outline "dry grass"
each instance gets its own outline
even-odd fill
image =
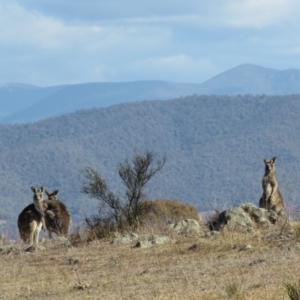
[[[225,231],[218,235],[207,238],[177,236],[172,242],[146,249],[135,248],[130,245],[113,245],[106,241],[95,241],[88,244],[82,244],[77,247],[67,247],[54,242],[49,244],[46,250],[38,250],[33,253],[22,252],[18,254],[14,253],[0,255],[1,299],[146,299],[174,300],[185,299],[201,299],[205,300],[218,299],[254,300],[261,299],[289,299],[283,284],[288,281],[296,282],[300,276],[300,247],[298,243],[299,234],[297,226],[296,235],[291,237],[279,236],[276,231],[267,235],[273,238],[264,239],[265,233],[259,230],[254,233],[238,233]]]

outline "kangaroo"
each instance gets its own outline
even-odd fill
[[[18,215],[18,225],[20,236],[25,243],[26,241],[29,245],[27,249],[30,249],[37,246],[40,232],[45,221],[42,220],[44,215],[43,210],[43,193],[45,189],[43,186],[39,189],[32,187],[31,188],[34,194],[33,197],[33,203],[24,208],[22,212]]]
[[[284,208],[284,204],[281,193],[280,193],[277,180],[275,176],[275,163],[277,159],[278,158],[274,157],[269,161],[265,158],[264,160],[265,166],[265,173],[262,182],[263,193],[261,198],[260,199],[259,203],[259,207],[274,211],[278,214],[282,212]]]
[[[58,235],[67,237],[72,221],[71,216],[65,205],[60,201],[57,197],[59,190],[55,190],[54,192],[50,192],[45,189],[45,192],[49,199],[45,201],[47,205],[45,212],[45,217],[46,225],[50,239],[52,239],[52,231]]]
[[[68,211],[63,203],[57,199],[58,190],[52,193],[47,192],[44,186],[39,189],[32,187],[31,188],[34,193],[33,202],[23,209],[18,218],[18,226],[21,239],[25,242],[29,244],[28,250],[32,249],[37,246],[40,232],[43,227],[44,230],[48,230],[49,238],[52,238],[52,231],[59,235],[67,236],[69,229],[71,225],[71,217]],[[43,200],[43,194],[45,191],[48,196],[49,200]]]

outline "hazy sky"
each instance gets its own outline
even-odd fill
[[[271,68],[280,69],[300,68],[300,0],[153,0],[149,1],[135,0],[0,0],[0,60],[1,64],[0,83],[13,82],[26,83],[47,86],[60,84],[109,81],[160,80],[200,83],[220,73],[243,63],[250,63]]]

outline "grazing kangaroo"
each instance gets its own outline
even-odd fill
[[[18,225],[20,236],[25,243],[26,241],[29,245],[27,249],[31,248],[32,246],[36,247],[38,243],[39,235],[43,225],[43,214],[44,216],[43,209],[43,193],[45,189],[43,186],[39,189],[32,187],[31,188],[34,194],[33,197],[33,203],[24,208],[22,212],[18,215]]]
[[[264,159],[265,167],[265,173],[262,182],[263,194],[259,202],[259,207],[264,208],[275,211],[276,213],[280,213],[282,212],[284,208],[284,204],[281,193],[280,193],[277,180],[275,176],[275,163],[277,158],[273,157],[269,162],[267,159]]]
[[[45,212],[45,216],[46,226],[49,234],[49,238],[52,239],[52,231],[58,235],[67,237],[72,222],[71,220],[71,216],[65,205],[60,201],[57,197],[59,190],[56,190],[52,193],[46,190],[45,191],[49,199],[45,201],[47,205]]]

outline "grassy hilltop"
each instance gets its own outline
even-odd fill
[[[284,232],[282,227],[273,227],[266,230],[260,229],[250,233],[231,232],[224,230],[219,234],[208,237],[186,236],[181,236],[169,231],[164,231],[171,239],[166,244],[153,246],[145,249],[133,247],[134,243],[123,245],[114,245],[110,243],[110,239],[102,240],[95,240],[88,243],[73,239],[73,246],[67,246],[58,240],[47,242],[44,250],[38,250],[34,253],[18,252],[0,255],[1,299],[140,299],[201,299],[205,300],[220,299],[245,299],[250,300],[289,299],[284,283],[294,284],[299,278],[300,223],[294,223],[292,231]],[[139,234],[147,236],[163,232],[156,232],[152,229],[144,230]]]

